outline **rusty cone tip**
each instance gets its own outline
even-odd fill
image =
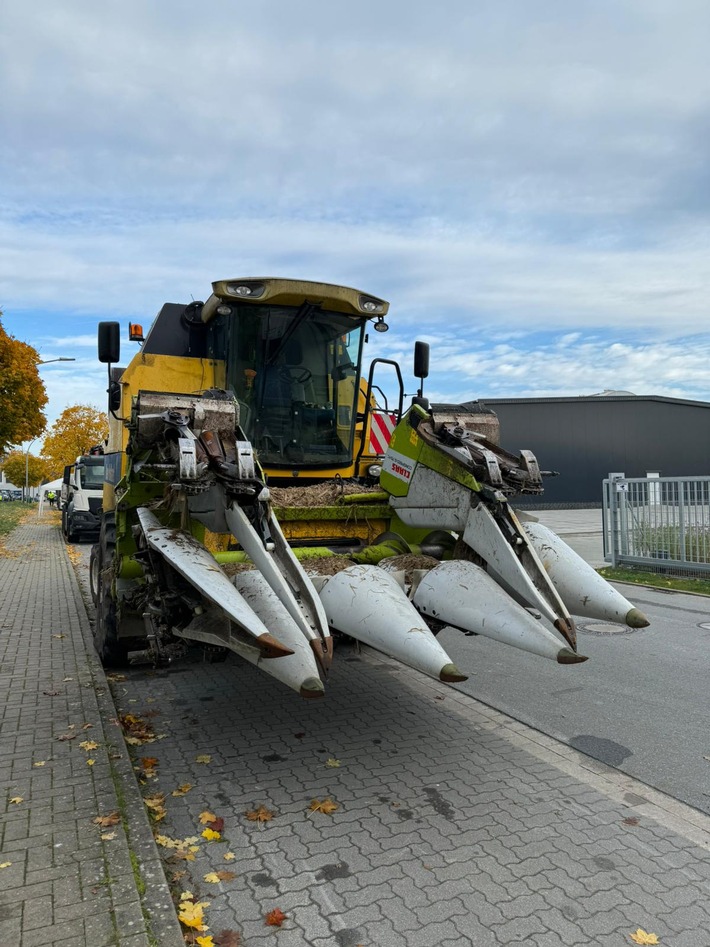
[[[461,673],[454,663],[450,663],[441,668],[439,679],[443,682],[451,683],[464,681],[468,679],[468,675]]]
[[[634,607],[628,611],[625,617],[625,621],[628,627],[635,628],[643,628],[649,626],[650,622],[640,610]]]
[[[308,699],[320,698],[324,696],[325,690],[322,682],[317,677],[311,677],[302,682],[299,693],[301,697]]]

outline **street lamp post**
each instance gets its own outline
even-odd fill
[[[43,365],[48,364],[54,362],[69,362],[77,360],[73,357],[59,357],[54,359],[46,360],[41,360],[36,363],[39,365]]]

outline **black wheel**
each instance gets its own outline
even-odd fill
[[[99,583],[100,574],[99,563],[99,544],[93,544],[90,555],[89,576],[90,591],[92,600],[95,607],[98,605]]]
[[[118,625],[116,613],[116,604],[113,594],[112,584],[113,571],[112,567],[116,541],[115,513],[105,513],[102,519],[98,548],[96,613],[94,627],[94,641],[97,652],[104,666],[109,667],[124,666],[127,662],[127,650],[126,643],[118,638]]]
[[[73,530],[72,523],[71,509],[66,508],[62,510],[62,531],[65,541],[69,544],[76,542],[78,539],[77,533]]]

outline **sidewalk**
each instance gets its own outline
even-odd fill
[[[110,947],[176,947],[183,944],[182,937],[103,672],[93,648],[90,626],[75,575],[53,514],[40,521],[33,519],[13,532],[0,559],[0,811],[3,815],[0,839],[0,889],[0,943],[5,947]],[[123,819],[103,829],[93,820],[119,812]]]

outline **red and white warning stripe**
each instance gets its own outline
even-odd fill
[[[379,455],[384,455],[392,435],[396,426],[396,415],[382,412],[373,412],[371,416],[370,439],[370,445],[371,453]]]

